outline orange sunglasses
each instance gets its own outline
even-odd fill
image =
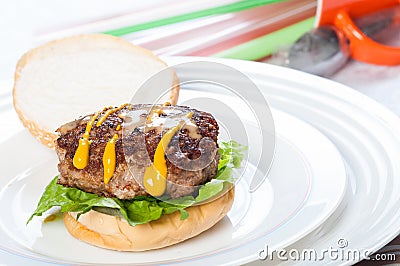
[[[349,51],[352,58],[369,63],[383,65],[400,65],[400,48],[381,44],[373,40],[360,30],[360,28],[355,24],[354,19],[360,18],[380,10],[399,6],[400,0],[319,0],[317,14],[316,27],[334,25],[349,41]],[[400,18],[396,14],[395,18]]]

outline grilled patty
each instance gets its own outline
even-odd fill
[[[91,115],[83,117],[60,127],[57,131],[60,135],[56,142],[56,150],[59,160],[58,168],[60,173],[58,183],[64,186],[77,188],[92,193],[107,197],[116,197],[120,199],[131,199],[137,196],[144,196],[148,195],[141,184],[145,168],[153,163],[155,150],[163,135],[169,129],[179,124],[183,115],[193,112],[190,123],[185,125],[174,135],[165,151],[167,169],[167,187],[165,194],[175,198],[196,193],[198,186],[210,181],[217,173],[219,158],[217,139],[219,127],[216,121],[211,114],[182,106],[156,106],[139,104],[128,106],[108,116],[106,120],[98,127],[94,125],[90,133],[89,163],[84,169],[80,170],[74,167],[73,160],[80,139],[84,133]],[[108,184],[104,184],[103,156],[106,144],[114,134],[119,134],[116,143],[116,166],[114,174]],[[117,131],[117,125],[122,125],[122,129]],[[100,116],[104,115],[105,111]]]

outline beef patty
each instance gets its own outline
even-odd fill
[[[100,126],[96,127],[96,122],[103,116],[107,110],[103,111],[95,121],[90,133],[89,161],[87,166],[81,170],[74,167],[73,159],[79,143],[79,139],[83,136],[86,126],[92,115],[86,116],[62,126],[57,130],[60,136],[56,141],[56,150],[59,160],[58,168],[60,173],[58,183],[64,186],[77,188],[92,193],[107,197],[116,197],[120,199],[132,199],[137,196],[144,196],[148,195],[141,184],[145,168],[153,163],[155,150],[162,137],[168,129],[177,126],[188,113],[193,113],[189,121],[174,135],[165,151],[167,170],[167,186],[165,194],[175,198],[196,193],[196,187],[209,181],[216,176],[218,167],[219,157],[217,141],[219,127],[213,116],[209,113],[200,111],[184,106],[168,106],[140,104],[136,105],[129,105],[109,115]],[[116,154],[116,164],[115,171],[110,181],[106,185],[104,181],[103,156],[106,145],[114,134],[119,134],[115,144]]]

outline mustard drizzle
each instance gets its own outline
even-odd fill
[[[172,138],[185,122],[186,121],[181,121],[178,125],[172,128],[165,133],[158,144],[155,151],[153,163],[146,168],[144,175],[144,187],[148,193],[154,196],[160,196],[165,192],[166,186],[167,166],[164,154]],[[87,123],[85,132],[79,142],[79,144],[73,159],[73,165],[78,169],[83,169],[88,165],[89,159],[89,150],[91,141],[89,139],[91,130],[96,119],[98,118],[102,111],[100,111],[91,117],[90,121]],[[118,134],[114,134],[112,138],[107,142],[103,156],[104,179],[104,183],[108,184],[115,172],[116,160],[116,152],[115,145],[118,138]],[[108,116],[120,110],[129,104],[124,104],[119,107],[107,110],[105,114],[99,119],[95,126],[99,127],[106,120]],[[192,116],[193,112],[189,112],[186,116],[189,120]],[[121,130],[121,125],[117,125],[116,130],[117,131]]]
[[[119,107],[115,108],[109,107],[109,109],[106,108],[92,116],[89,122],[87,123],[85,132],[82,137],[79,141],[79,144],[74,156],[73,161],[73,165],[78,169],[84,169],[88,165],[89,161],[89,150],[91,141],[89,139],[91,130],[93,126],[95,121],[100,115],[103,111],[107,110],[103,116],[96,122],[96,127],[99,127],[106,120],[108,116],[120,110],[129,104],[124,104]],[[103,156],[104,179],[104,183],[107,184],[110,180],[115,172],[116,158],[115,143],[118,138],[118,134],[114,134],[112,138],[107,142]],[[121,125],[117,125],[116,130],[117,131],[121,130]]]
[[[124,104],[119,107],[107,110],[105,114],[100,118],[96,124],[96,127],[102,126],[101,125],[107,118],[107,117],[113,113],[114,113],[122,109],[129,104],[127,103],[125,104]]]
[[[156,148],[154,159],[152,164],[146,168],[143,181],[144,187],[147,192],[153,196],[159,196],[163,195],[166,189],[166,185],[167,169],[166,160],[164,155],[165,151],[169,144],[172,138],[185,122],[186,121],[181,121],[178,125],[168,130],[162,137]],[[186,116],[189,120],[192,116],[193,112],[189,112]]]
[[[112,138],[110,139],[106,145],[102,161],[103,161],[104,175],[104,183],[108,185],[108,183],[112,177],[115,171],[116,159],[116,154],[115,145],[116,141],[118,138],[118,134],[114,134]]]
[[[74,155],[73,161],[73,165],[78,169],[83,169],[88,165],[89,159],[89,150],[91,141],[89,139],[91,130],[95,121],[101,113],[101,110],[91,117],[86,126],[85,132],[82,137],[83,138],[80,138],[78,147]]]

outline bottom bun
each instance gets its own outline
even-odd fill
[[[186,210],[189,214],[188,218],[184,220],[180,220],[180,215],[179,211],[163,216],[159,219],[148,223],[135,226],[130,226],[125,220],[95,211],[90,211],[80,216],[78,221],[74,218],[77,216],[73,213],[64,213],[64,224],[71,235],[78,239],[93,245],[104,248],[121,251],[142,251],[161,248],[178,243],[193,237],[210,228],[223,218],[232,207],[234,196],[234,188],[232,187],[227,193],[215,200],[208,203],[187,208]]]

